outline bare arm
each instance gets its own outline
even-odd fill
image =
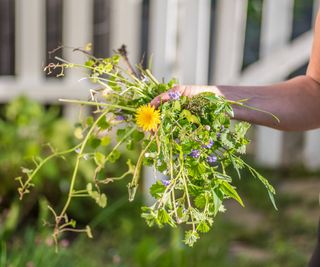
[[[275,120],[272,116],[257,111],[235,106],[235,119],[248,121],[252,123],[267,126],[281,130],[294,131],[299,131],[320,128],[320,15],[318,15],[315,30],[314,42],[307,73],[306,75],[297,77],[287,81],[278,84],[263,86],[177,86],[171,90],[180,91],[183,95],[192,96],[202,92],[214,92],[215,94],[222,95],[231,100],[249,99],[246,104],[272,113],[280,119],[280,123]],[[169,98],[167,94],[163,94],[153,100],[152,104],[157,105],[161,99],[165,101]]]
[[[228,99],[235,100],[248,99],[246,104],[272,113],[279,118],[280,122],[278,122],[269,115],[264,113],[239,107],[234,107],[235,115],[235,119],[248,121],[252,123],[267,126],[281,130],[292,131],[298,131],[312,129],[320,127],[320,85],[309,76],[300,76],[285,82],[269,86],[251,87],[243,87],[221,86],[211,89],[223,95]]]

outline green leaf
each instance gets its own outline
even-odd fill
[[[228,183],[226,182],[221,182],[220,187],[221,191],[228,196],[236,200],[240,205],[244,207],[243,201],[242,200],[235,189]]]
[[[89,138],[88,144],[94,149],[98,148],[100,146],[101,140],[97,138],[92,136],[92,137]]]
[[[199,126],[200,122],[197,116],[193,115],[189,110],[184,109],[181,113],[180,116],[184,116],[188,121],[192,123],[197,124],[198,124]]]
[[[111,154],[108,155],[108,161],[112,163],[116,162],[119,158],[120,158],[121,154],[118,150],[114,150]]]
[[[76,227],[76,221],[73,219],[71,219],[70,222],[70,226],[74,228]]]
[[[86,122],[87,126],[90,127],[92,126],[94,122],[94,118],[92,116],[88,116],[90,117],[87,117]]]
[[[117,139],[118,141],[122,139],[125,135],[126,133],[126,129],[118,129],[116,135],[117,135]]]
[[[200,194],[202,195],[198,195],[195,199],[195,205],[196,207],[201,209],[205,207],[207,200],[206,202],[206,198],[204,194]]]
[[[210,230],[210,226],[205,222],[200,222],[197,227],[197,229],[196,227],[197,231],[201,232],[202,233],[206,233]]]
[[[278,212],[278,209],[275,201],[274,196],[272,192],[268,191],[268,193],[270,200],[272,203],[276,211],[277,210]]]
[[[95,152],[94,157],[94,159],[97,165],[101,167],[103,167],[105,162],[105,158],[106,159],[104,155],[100,152],[96,151],[98,152]]]
[[[105,208],[107,204],[107,198],[105,194],[103,193],[99,195],[100,196],[96,199],[96,203],[102,208]]]
[[[109,128],[110,126],[111,125],[107,122],[106,117],[102,117],[98,122],[97,124],[100,129],[104,130]]]
[[[143,139],[145,135],[144,134],[144,133],[137,130],[135,130],[132,134],[133,141],[137,143]]]
[[[172,219],[165,209],[160,209],[158,212],[158,218],[157,216],[158,222],[158,224],[160,227],[164,224],[170,224],[168,225],[173,226],[175,225]]]
[[[235,125],[235,131],[239,137],[243,138],[247,132],[251,125],[247,122],[240,122]]]
[[[110,136],[105,135],[105,137],[104,135],[101,139],[101,145],[104,146],[108,146],[109,145],[111,141]]]
[[[214,215],[216,216],[219,211],[220,208],[223,200],[223,195],[220,190],[216,189],[214,189],[213,191],[212,189],[212,193],[214,208]]]
[[[189,245],[191,248],[197,240],[198,238],[199,240],[199,234],[195,231],[190,230],[185,232],[185,238],[184,240],[185,244]]]
[[[150,193],[153,197],[157,199],[157,198],[161,197],[161,196],[164,192],[166,188],[160,181],[158,181],[150,187]]]

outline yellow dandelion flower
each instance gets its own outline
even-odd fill
[[[155,108],[149,104],[148,105],[144,105],[139,107],[137,110],[136,115],[136,119],[137,125],[143,129],[145,131],[149,131],[153,130],[154,131],[156,130],[158,125],[160,122],[160,112],[159,110],[155,110]]]

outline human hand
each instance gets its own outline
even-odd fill
[[[161,94],[156,97],[151,101],[151,105],[157,108],[160,104],[166,102],[170,100],[175,100],[179,98],[180,96],[184,96],[191,97],[200,94],[200,93],[209,92],[213,93],[217,95],[222,95],[218,88],[215,86],[208,86],[188,85],[176,85],[171,89],[166,92]]]

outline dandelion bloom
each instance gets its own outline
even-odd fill
[[[137,110],[136,119],[137,125],[143,129],[145,131],[149,131],[153,130],[154,131],[156,130],[158,125],[160,122],[160,112],[159,110],[155,110],[155,108],[149,104],[148,105],[144,105],[138,108]]]

